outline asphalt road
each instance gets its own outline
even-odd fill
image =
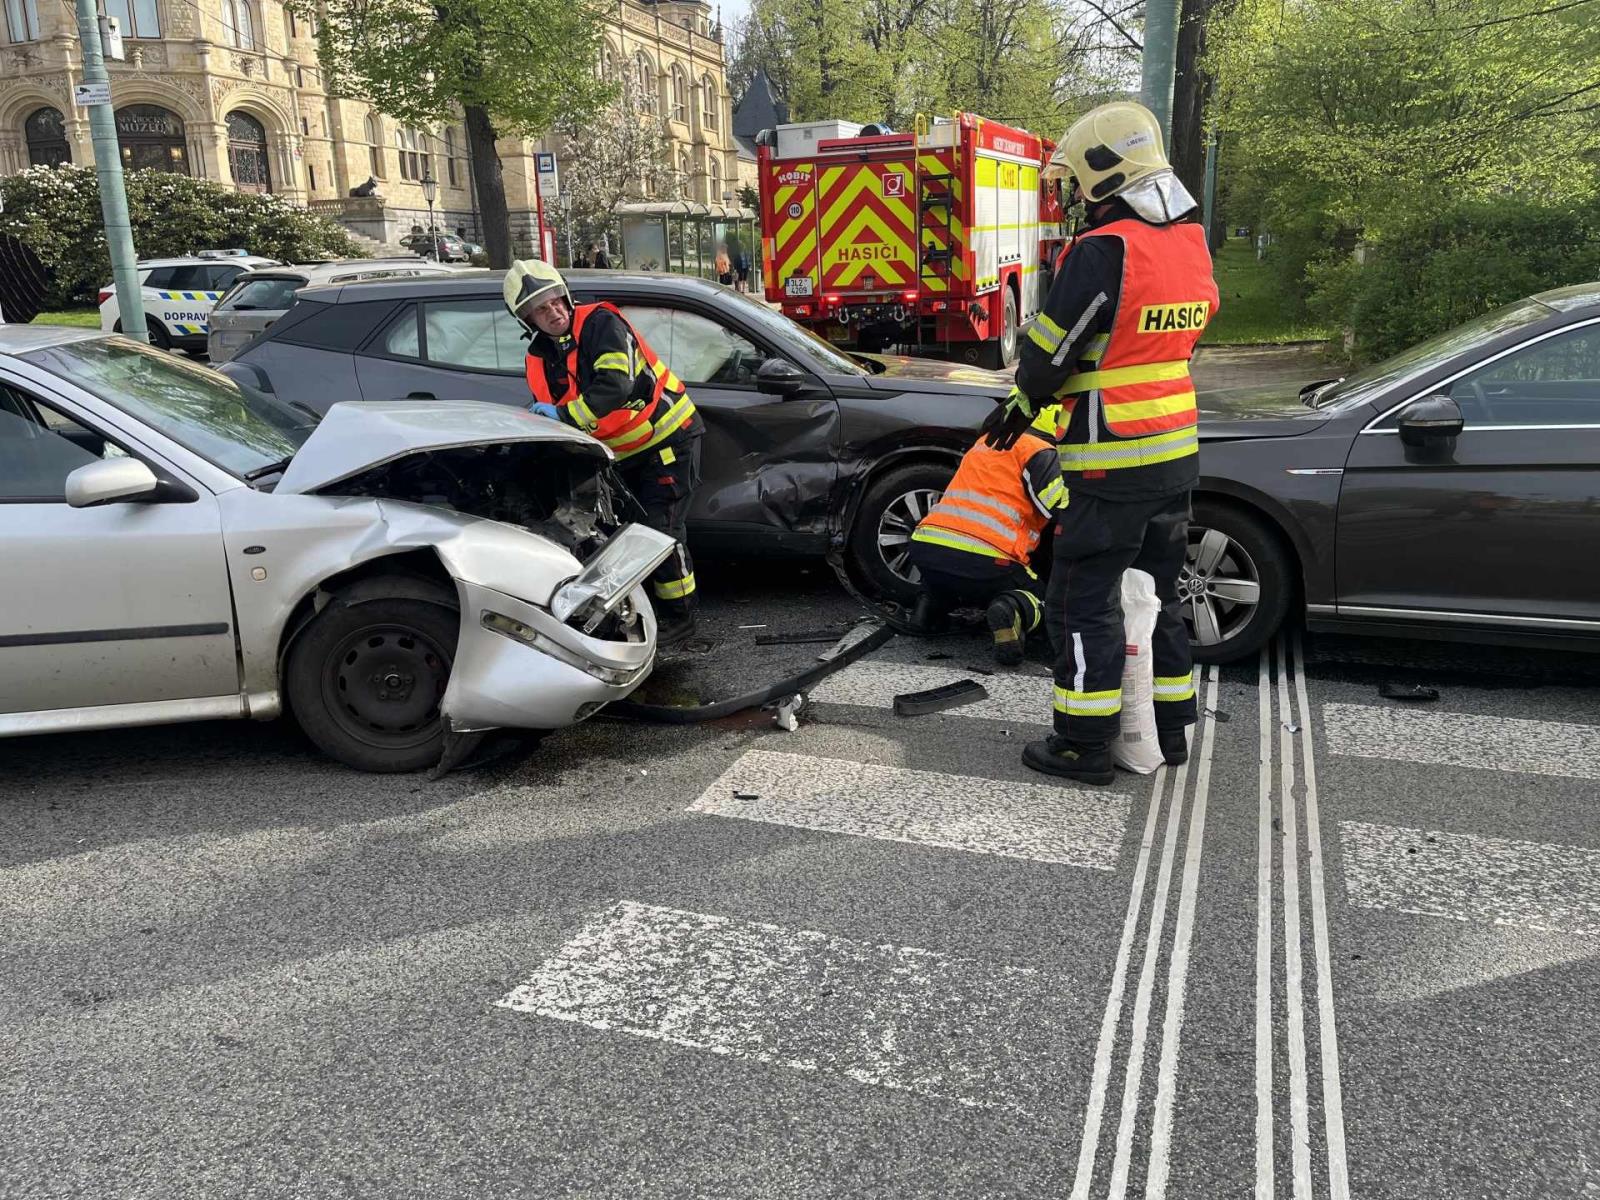
[[[358,776],[319,760],[288,727],[212,725],[5,742],[0,825],[0,1195],[124,1197],[1182,1197],[1547,1198],[1600,1196],[1600,812],[1600,659],[1293,636],[1266,660],[1207,673],[1192,764],[1096,790],[1057,786],[1020,766],[1020,747],[1047,719],[1044,664],[992,676],[980,642],[899,640],[817,689],[796,733],[760,713],[685,729],[602,721],[442,782]],[[856,614],[822,570],[711,569],[705,638],[657,681],[662,699],[714,698],[808,663],[820,646],[757,647],[762,632],[844,629]],[[897,718],[887,706],[894,691],[967,676],[985,684],[988,701],[930,717]],[[1385,700],[1381,684],[1433,684],[1435,702]]]

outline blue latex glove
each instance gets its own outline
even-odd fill
[[[534,402],[528,408],[535,414],[560,422],[561,418],[560,410],[556,405],[540,402]]]

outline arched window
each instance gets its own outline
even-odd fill
[[[149,169],[180,174],[189,174],[184,121],[174,113],[157,105],[135,104],[116,111],[116,124],[124,169]]]
[[[660,102],[657,80],[653,62],[645,52],[641,51],[636,54],[634,62],[637,87],[648,112],[654,114],[660,112]]]
[[[712,76],[708,74],[702,78],[701,87],[702,124],[705,129],[714,130],[718,128],[718,111],[720,106],[718,102],[718,89]]]
[[[679,184],[681,195],[686,198],[690,197],[693,172],[690,153],[686,150],[680,153],[679,160]]]
[[[428,156],[426,152],[425,134],[412,127],[401,127],[396,132],[396,142],[399,153],[401,178],[406,180],[421,181],[428,172]]]
[[[684,71],[675,63],[671,68],[670,89],[670,115],[672,120],[682,123],[687,123],[687,87]]]
[[[608,83],[617,83],[621,81],[622,75],[622,60],[618,51],[608,41],[603,43],[601,51],[601,70],[602,78]]]
[[[444,141],[448,182],[450,187],[459,187],[456,153],[457,151],[455,135],[453,128],[446,128],[444,132]]]
[[[714,151],[709,162],[709,182],[707,199],[709,203],[721,203],[723,198],[721,167]]]
[[[254,17],[248,0],[224,0],[223,11],[231,42],[238,49],[253,50],[257,48],[257,41]]]
[[[63,114],[52,106],[35,110],[24,120],[24,133],[27,146],[30,165],[52,166],[71,162],[71,156],[66,134]]]
[[[13,43],[21,43],[39,40],[40,28],[37,0],[5,0],[6,28],[9,41]]]
[[[368,144],[370,173],[374,178],[381,179],[385,178],[384,154],[380,120],[375,114],[369,112],[364,119],[364,137]]]
[[[105,9],[107,15],[118,18],[124,38],[153,39],[162,37],[157,0],[106,0]]]
[[[225,121],[229,142],[229,168],[236,188],[241,191],[264,193],[272,191],[266,132],[260,121],[245,112],[235,111],[227,114]]]

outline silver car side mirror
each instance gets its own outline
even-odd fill
[[[112,502],[152,496],[160,487],[160,482],[150,467],[140,460],[129,457],[119,457],[89,463],[73,471],[65,480],[65,498],[70,507],[81,508]]]

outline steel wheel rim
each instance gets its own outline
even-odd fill
[[[1015,306],[1008,293],[1003,310],[1003,325],[1001,340],[1002,359],[1006,362],[1012,361],[1016,356],[1018,333]]]
[[[909,584],[916,584],[920,579],[920,572],[910,563],[911,535],[921,520],[942,495],[942,489],[919,488],[903,493],[888,504],[880,517],[877,532],[877,544],[880,557],[888,571],[897,578]]]
[[[1261,578],[1258,565],[1239,542],[1214,528],[1191,525],[1185,564],[1181,570],[1176,590],[1192,643],[1202,646],[1217,646],[1232,640],[1250,623],[1260,603]]]
[[[345,637],[323,665],[322,688],[327,709],[344,732],[367,745],[389,750],[404,750],[424,745],[438,734],[439,707],[451,670],[450,656],[419,630],[395,623],[379,623],[358,629]]]

